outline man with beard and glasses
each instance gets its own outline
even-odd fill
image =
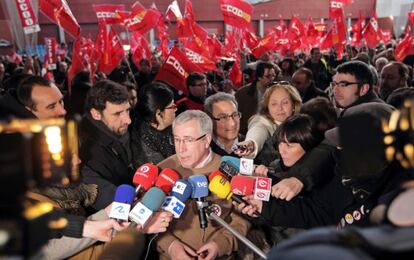
[[[105,80],[97,83],[90,90],[87,95],[86,100],[85,114],[80,125],[80,144],[81,174],[85,183],[98,185],[98,196],[93,207],[98,210],[103,208],[112,202],[117,186],[121,184],[132,184],[132,177],[137,166],[141,164],[139,150],[135,148],[129,134],[128,128],[131,122],[129,113],[130,107],[130,97],[126,87],[109,80]]]

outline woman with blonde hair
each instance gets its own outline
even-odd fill
[[[299,112],[302,102],[299,92],[290,83],[281,81],[274,84],[269,87],[264,94],[261,100],[258,113],[249,119],[248,128],[245,141],[239,143],[238,148],[235,152],[238,156],[242,156],[246,158],[255,159],[262,150],[267,140],[270,140],[279,125],[292,115]],[[274,160],[274,157],[269,159]],[[264,163],[262,160],[260,163]],[[263,157],[268,157],[264,155]]]

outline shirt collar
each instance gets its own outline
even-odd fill
[[[205,167],[208,163],[210,163],[213,157],[213,154],[211,148],[209,148],[209,153],[208,155],[204,160],[194,167],[194,168],[198,169],[196,168],[201,168]]]

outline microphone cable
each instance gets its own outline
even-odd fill
[[[157,238],[157,237],[159,233],[156,233],[150,240],[148,244],[146,254],[144,260],[147,260],[148,256],[151,246],[151,245],[155,238]]]

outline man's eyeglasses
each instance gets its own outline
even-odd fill
[[[170,137],[170,141],[169,139],[171,145],[177,145],[181,143],[186,145],[190,145],[204,138],[207,134],[205,134],[197,138],[187,137],[186,137],[182,139],[174,137]]]
[[[165,109],[177,109],[177,105],[174,103],[169,106],[164,108]]]
[[[352,82],[344,81],[338,82],[332,81],[331,84],[332,87],[337,87],[335,86],[343,87],[341,88],[347,87],[354,84],[360,84],[360,82]]]
[[[235,112],[231,114],[227,114],[221,115],[217,117],[212,117],[212,119],[217,121],[221,123],[224,123],[231,118],[234,120],[237,120],[241,118],[242,114],[239,112]]]
[[[198,87],[207,87],[208,85],[208,83],[201,83],[197,84],[193,85],[193,86]]]

